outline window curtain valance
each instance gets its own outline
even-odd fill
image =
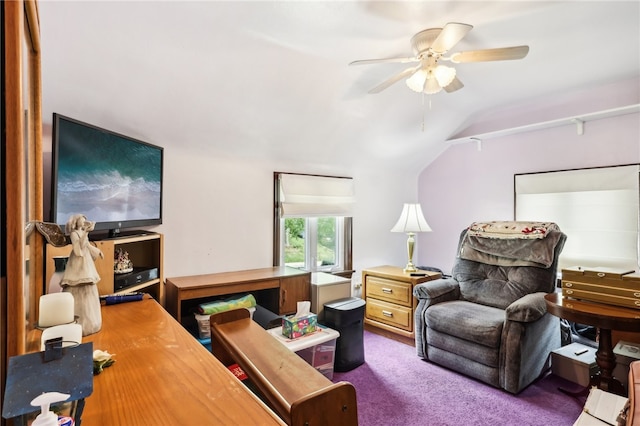
[[[345,217],[351,217],[354,201],[355,203],[353,178],[280,173],[278,177],[279,213],[281,218],[294,217],[324,217],[328,216]]]

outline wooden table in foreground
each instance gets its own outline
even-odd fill
[[[596,354],[596,363],[600,368],[600,372],[591,378],[590,386],[596,386],[600,389],[621,395],[626,396],[627,392],[619,380],[615,378],[612,374],[616,364],[616,359],[613,350],[611,331],[615,330],[636,332],[640,331],[640,310],[633,309],[567,298],[558,293],[553,293],[545,296],[546,305],[549,312],[558,317],[581,324],[591,325],[599,329],[599,345]]]
[[[195,424],[210,425],[283,425],[282,420],[250,391],[202,345],[192,336],[153,299],[102,307],[102,331],[83,338],[83,342],[93,342],[94,350],[99,349],[114,354],[115,363],[94,378],[94,392],[87,399],[81,423],[86,426],[185,425]]]

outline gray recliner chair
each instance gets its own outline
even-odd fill
[[[561,347],[560,319],[546,312],[544,295],[555,291],[558,258],[567,237],[553,224],[544,238],[534,239],[516,238],[485,238],[473,234],[466,229],[461,233],[456,260],[450,277],[428,282],[415,286],[414,295],[418,300],[415,316],[416,345],[418,356],[515,394],[530,384],[550,367],[550,351]]]

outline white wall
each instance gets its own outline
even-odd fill
[[[403,266],[407,263],[406,235],[401,233],[391,233],[391,229],[398,219],[402,210],[403,204],[409,202],[414,203],[418,201],[417,190],[417,175],[408,173],[404,174],[397,170],[393,171],[385,171],[377,169],[356,171],[356,191],[357,203],[354,218],[354,235],[353,254],[355,273],[352,280],[356,285],[362,282],[361,271],[366,268],[382,265],[390,265]],[[413,258],[417,258],[418,248]]]
[[[418,242],[421,248],[418,258],[419,264],[431,264],[449,272],[453,264],[459,233],[475,220],[513,220],[513,174],[522,173],[636,163],[640,162],[640,115],[636,113],[628,115],[585,123],[583,136],[578,135],[575,126],[571,125],[485,140],[480,152],[473,143],[450,146],[438,159],[423,170],[419,177],[419,198],[434,232],[419,235]],[[639,103],[640,99],[639,81],[635,79],[612,85],[546,101],[519,110],[503,112],[503,128],[509,127],[508,120],[519,121],[518,125],[557,118]],[[500,114],[493,114],[494,130],[499,130],[495,126]]]
[[[356,200],[353,224],[353,259],[356,272],[353,277],[354,284],[360,283],[362,268],[386,264],[404,265],[406,261],[406,236],[389,232],[400,213],[403,202],[417,201],[417,176],[381,170],[319,170],[312,165],[279,163],[273,160],[249,160],[242,158],[226,158],[204,157],[197,152],[185,146],[165,149],[164,224],[151,229],[165,234],[164,264],[166,277],[209,273],[268,267],[272,265],[273,171],[301,172],[354,177]]]
[[[163,233],[165,237],[164,257],[165,277],[202,274],[268,267],[272,266],[273,212],[273,172],[278,171],[354,177],[356,197],[353,225],[353,266],[355,270],[352,281],[356,285],[361,284],[361,269],[386,264],[402,266],[407,262],[406,235],[389,232],[399,217],[404,202],[417,202],[417,174],[405,171],[403,167],[391,163],[387,170],[378,166],[349,168],[328,164],[289,162],[270,158],[224,157],[213,154],[203,154],[202,150],[190,144],[165,146],[164,167],[163,225],[144,229]],[[50,202],[51,130],[49,125],[44,131],[45,203],[47,209]],[[358,288],[354,288],[354,295],[359,295]]]
[[[520,173],[640,162],[640,117],[636,114],[586,123],[584,136],[577,136],[574,125],[484,141],[482,152],[473,144],[453,145],[418,175],[392,163],[389,168],[323,165],[284,162],[273,158],[220,157],[215,155],[203,155],[201,150],[187,144],[165,147],[164,224],[150,229],[165,234],[164,264],[166,277],[199,274],[268,267],[272,265],[272,189],[274,171],[310,173],[354,177],[356,196],[353,231],[354,284],[361,283],[361,269],[384,264],[402,266],[406,265],[406,235],[390,232],[400,213],[403,203],[420,201],[433,233],[419,234],[414,259],[414,264],[436,266],[448,271],[453,263],[458,233],[475,220],[509,220],[513,218],[513,173]],[[507,121],[522,123],[549,119],[576,114],[586,105],[586,112],[638,103],[640,99],[640,82],[635,79],[631,82],[562,98],[562,102],[538,105],[491,116],[483,122],[488,126],[508,126]],[[50,151],[50,136],[45,133],[45,141]],[[488,131],[480,127],[474,131]]]

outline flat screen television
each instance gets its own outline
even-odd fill
[[[163,168],[163,148],[55,113],[53,117],[52,152],[51,207],[50,221],[64,226],[72,214],[83,214],[90,220],[96,222],[95,231],[108,230],[110,236],[116,236],[124,229],[162,224]]]

